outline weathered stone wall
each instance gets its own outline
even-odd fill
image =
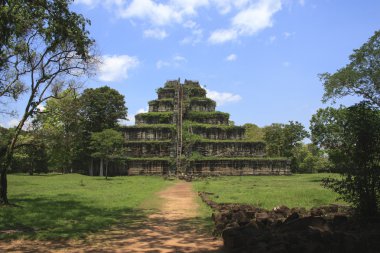
[[[137,125],[144,124],[173,124],[173,113],[171,112],[149,112],[147,113],[142,113],[135,115],[135,121]]]
[[[173,98],[175,93],[175,89],[173,88],[160,88],[160,90],[159,88],[157,92],[158,96],[158,99],[164,99]]]
[[[210,127],[194,126],[189,130],[194,134],[200,135],[203,138],[215,140],[240,140],[244,138],[245,136],[245,132],[244,128],[240,127],[231,127],[225,128],[216,126],[214,127]]]
[[[261,157],[265,155],[265,143],[261,142],[243,142],[239,141],[235,142],[227,141],[209,142],[201,141],[203,142],[198,142],[193,145],[192,151],[196,151],[200,153],[200,154],[204,156],[223,157]]]
[[[126,141],[134,141],[141,140],[139,141],[154,140],[170,140],[172,137],[173,133],[173,129],[171,128],[156,128],[147,126],[145,127],[130,127],[124,128],[124,136]]]
[[[214,112],[208,113],[204,111],[202,112],[190,112],[186,114],[185,113],[184,119],[199,123],[205,124],[218,125],[228,125],[229,123],[229,114],[225,113],[220,113]]]
[[[154,100],[149,102],[149,112],[172,112],[174,109],[173,101],[167,100]]]
[[[189,111],[204,112],[214,112],[215,110],[216,105],[212,103],[211,103],[207,100],[191,100],[189,109],[191,110]]]
[[[262,160],[226,160],[220,159],[218,160],[206,160],[194,161],[190,162],[190,173],[208,175],[273,175],[287,175],[291,174],[289,165],[287,160],[274,160],[270,159]]]
[[[126,153],[127,157],[169,157],[171,152],[172,145],[171,141],[141,141],[136,142],[126,142],[125,146],[127,150]]]
[[[160,175],[167,174],[169,169],[169,162],[165,160],[128,160],[128,175]]]

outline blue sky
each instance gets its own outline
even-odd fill
[[[97,50],[103,62],[95,76],[85,82],[85,87],[99,87],[105,84],[116,89],[125,96],[130,118],[133,124],[133,115],[146,110],[148,101],[156,98],[155,89],[162,86],[168,80],[181,78],[195,80],[206,86],[210,97],[217,101],[217,110],[231,113],[231,118],[236,124],[253,123],[262,126],[274,123],[285,123],[291,120],[298,121],[308,127],[311,116],[319,108],[328,106],[321,103],[323,87],[317,75],[323,72],[333,72],[347,63],[352,50],[361,46],[376,30],[380,29],[380,0],[237,0],[169,0],[163,1],[149,0],[76,0],[71,9],[82,14],[93,22],[89,28],[91,35],[97,42]],[[10,126],[16,120],[3,118],[0,123],[5,126]],[[340,101],[346,104],[354,103],[355,99],[348,98]]]

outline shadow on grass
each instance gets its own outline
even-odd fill
[[[18,207],[0,207],[0,239],[15,239],[19,238],[36,239],[61,239],[82,238],[89,234],[105,229],[121,221],[126,224],[132,224],[147,217],[141,210],[131,209],[114,209],[100,208],[85,204],[79,201],[71,200],[56,200],[49,198],[26,198],[21,195],[12,199],[12,201]],[[74,195],[69,198],[75,199]]]
[[[76,201],[56,201],[40,198],[29,199],[17,198],[16,201],[29,204],[21,208],[13,208],[9,207],[0,209],[2,216],[0,217],[1,239],[6,239],[0,245],[0,249],[21,252],[42,252],[58,250],[81,252],[113,252],[117,249],[122,252],[198,252],[211,253],[224,252],[218,239],[211,237],[209,232],[211,228],[204,224],[210,224],[209,218],[167,219],[164,214],[153,215],[149,218],[142,210],[136,209],[111,210],[95,208],[88,206]],[[41,239],[44,241],[24,241],[20,243],[12,243],[11,238]],[[82,238],[82,240],[72,242],[68,239]],[[5,232],[14,230],[12,234]],[[9,240],[9,244],[5,243]]]

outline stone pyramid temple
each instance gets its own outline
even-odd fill
[[[139,175],[191,174],[214,175],[277,175],[290,174],[288,159],[265,157],[265,142],[253,142],[245,139],[245,131],[244,127],[232,125],[229,119],[229,113],[215,111],[216,102],[206,97],[206,90],[202,88],[198,82],[186,80],[183,84],[178,80],[165,82],[164,87],[157,89],[158,98],[149,102],[149,112],[137,114],[135,118],[136,125],[122,128],[126,142],[127,157],[126,168],[118,174]]]

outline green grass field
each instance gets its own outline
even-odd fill
[[[9,186],[9,200],[17,207],[0,207],[0,239],[13,238],[44,239],[61,239],[82,238],[89,234],[101,231],[115,225],[127,226],[146,218],[150,208],[159,206],[160,200],[153,194],[174,183],[176,181],[166,181],[161,177],[147,177],[143,176],[125,177],[113,177],[108,180],[98,177],[91,177],[75,174],[60,175],[56,174],[33,176],[17,174],[8,176]],[[270,209],[279,205],[286,205],[290,207],[311,207],[336,202],[337,195],[329,190],[323,188],[320,184],[321,179],[330,175],[328,174],[307,174],[286,176],[220,177],[193,182],[194,190],[216,193],[219,197],[213,199],[218,202],[239,203],[246,203]],[[212,210],[200,203],[200,216],[192,222],[201,224],[210,231],[213,224],[209,219]]]
[[[0,239],[9,238],[52,239],[80,238],[89,233],[104,229],[121,222],[126,223],[138,220],[146,215],[140,208],[140,204],[155,201],[154,193],[162,189],[172,183],[160,177],[146,177],[142,176],[128,177],[113,177],[108,180],[97,177],[90,177],[74,174],[59,175],[55,174],[37,176],[19,175],[8,175],[9,186],[8,190],[10,202],[18,207],[0,207]]]
[[[337,200],[338,195],[330,190],[326,189],[321,186],[321,178],[332,176],[337,177],[337,175],[327,174],[297,174],[290,176],[248,176],[220,177],[207,179],[194,182],[194,188],[199,191],[211,192],[217,194],[211,198],[218,203],[236,203],[249,204],[268,209],[281,205],[285,205],[289,207],[303,207],[308,208],[333,203],[345,203]]]

